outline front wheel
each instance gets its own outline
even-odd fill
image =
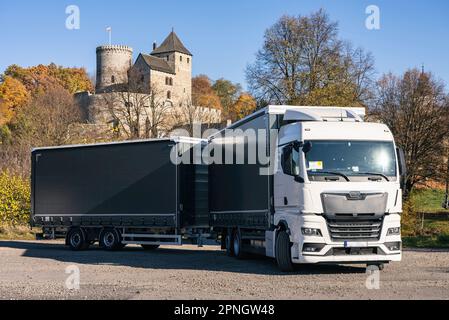
[[[276,240],[275,253],[277,264],[280,270],[284,272],[290,272],[294,270],[294,267],[291,258],[291,248],[290,237],[286,231],[280,231],[277,236]]]

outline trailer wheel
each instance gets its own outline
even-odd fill
[[[121,244],[121,238],[120,234],[116,229],[110,228],[105,228],[107,229],[103,229],[100,233],[99,240],[100,247],[105,250],[109,251],[113,251],[119,249]]]
[[[238,259],[243,259],[244,257],[244,253],[242,249],[242,240],[241,233],[239,229],[237,229],[234,231],[233,240],[233,248],[234,256]]]
[[[291,248],[290,237],[286,231],[280,231],[277,236],[276,241],[276,251],[275,253],[277,264],[280,270],[284,272],[290,272],[294,270],[293,264],[291,260]]]
[[[148,251],[152,251],[157,249],[161,246],[157,245],[148,245],[142,244],[141,246],[144,250]]]
[[[86,240],[86,236],[84,232],[81,228],[72,228],[67,235],[66,243],[68,244],[71,249],[71,250],[76,251],[86,250],[89,246],[89,242]]]
[[[228,231],[226,234],[225,242],[226,244],[226,255],[230,257],[232,257],[234,256],[233,239],[233,235],[232,231]]]

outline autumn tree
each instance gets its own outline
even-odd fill
[[[444,159],[444,143],[449,137],[449,100],[442,83],[436,80],[432,74],[413,69],[406,72],[400,77],[390,74],[384,75],[377,84],[377,96],[372,113],[372,117],[379,120],[388,125],[395,137],[397,144],[404,149],[408,170],[405,186],[407,195],[415,185],[426,182],[427,179],[443,179],[447,169]]]
[[[331,21],[323,9],[308,16],[283,16],[271,27],[265,33],[263,46],[256,55],[256,61],[247,67],[246,74],[251,93],[259,100],[261,105],[269,103],[281,104],[316,105],[364,106],[371,97],[372,78],[374,67],[372,55],[360,49],[354,49],[349,43],[342,41],[338,38],[338,24]]]
[[[1,165],[0,169],[7,169],[24,175],[28,175],[30,171],[29,153],[32,148],[46,146],[55,146],[67,144],[72,141],[71,130],[73,125],[81,121],[81,113],[71,94],[60,86],[57,85],[47,88],[45,92],[38,94],[29,101],[27,105],[19,109],[16,115],[8,125],[9,130],[11,131],[10,138],[6,141],[2,141],[2,145],[0,149],[0,161]]]
[[[209,108],[222,109],[220,98],[217,94],[213,89],[211,80],[207,76],[203,75],[200,75],[192,78],[192,99],[191,103],[194,105]]]
[[[93,86],[88,74],[84,68],[67,68],[55,65],[54,63],[49,65],[40,65],[27,68],[23,68],[16,65],[12,65],[7,68],[4,74],[21,82],[26,88],[29,93],[33,95],[46,91],[47,89],[58,85],[62,87],[72,94],[77,92],[86,91],[93,91]]]
[[[231,110],[230,114],[232,122],[233,121],[237,121],[251,114],[256,110],[257,106],[256,101],[250,94],[246,93],[242,93],[238,98],[236,102],[231,106],[230,110]]]
[[[241,84],[237,84],[223,78],[217,80],[213,83],[212,88],[215,92],[218,97],[219,97],[220,101],[223,111],[223,117],[231,117],[232,110],[231,109],[233,105],[234,105],[242,92]]]
[[[28,102],[29,98],[29,94],[24,85],[19,81],[7,75],[0,84],[0,126],[8,122],[12,119],[18,108],[22,107]]]

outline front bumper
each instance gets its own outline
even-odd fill
[[[402,260],[402,254],[401,249],[392,251],[388,248],[386,244],[391,243],[401,243],[401,235],[395,235],[387,236],[388,229],[396,227],[400,227],[400,214],[391,214],[384,217],[381,233],[379,239],[374,241],[336,241],[331,238],[328,228],[326,220],[323,216],[311,215],[305,215],[298,217],[297,226],[290,227],[291,239],[293,245],[291,249],[292,262],[300,264],[335,263],[361,263],[380,262],[384,263],[393,262],[398,262]],[[321,230],[322,236],[304,236],[301,231],[301,228],[312,228]],[[304,252],[304,246],[311,245],[317,245],[323,247],[317,252]]]

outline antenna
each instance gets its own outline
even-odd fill
[[[422,64],[422,74],[426,73],[425,72],[425,67],[423,62]]]

